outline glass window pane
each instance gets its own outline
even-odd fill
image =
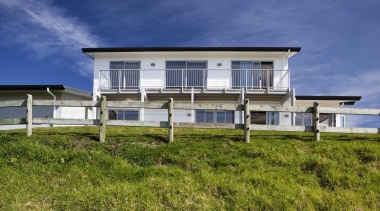
[[[304,125],[307,126],[312,126],[312,114],[308,113],[304,113]]]
[[[295,120],[295,125],[300,126],[304,125],[303,124],[303,113],[296,113]]]
[[[117,120],[124,120],[124,111],[120,110],[118,110],[117,113]]]
[[[129,110],[125,111],[125,115],[124,119],[127,120],[139,120],[139,112],[137,111],[127,111]]]
[[[214,112],[206,111],[206,122],[209,123],[213,123],[214,121]]]
[[[110,69],[124,69],[124,62],[120,61],[114,61],[110,62]]]
[[[226,111],[226,123],[234,123],[234,111]]]
[[[167,61],[166,64],[166,69],[185,69],[186,67],[186,61]]]
[[[196,110],[196,115],[195,119],[196,117],[196,122],[205,122],[205,111],[203,110]]]
[[[217,113],[217,117],[216,122],[219,123],[225,123],[225,112],[223,111],[218,111]]]
[[[258,124],[265,125],[266,123],[266,112],[251,112],[251,124]]]
[[[108,115],[108,119],[111,120],[117,120],[117,116],[116,111],[112,110],[109,110]]]

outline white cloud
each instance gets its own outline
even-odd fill
[[[42,1],[22,0],[16,1],[0,0],[0,12],[2,12],[5,21],[2,21],[0,29],[2,31],[2,35],[8,42],[15,43],[32,54],[32,56],[40,59],[53,57],[57,58],[57,56],[63,59],[69,59],[74,61],[72,68],[78,70],[81,75],[92,75],[92,69],[81,66],[86,58],[81,52],[81,47],[95,47],[99,45],[100,39],[92,34],[89,26],[75,18],[65,14],[65,11],[51,4],[50,1],[40,0]]]

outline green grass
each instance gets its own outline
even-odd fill
[[[0,210],[189,210],[380,210],[380,135],[338,134],[322,134],[320,143],[313,142],[313,133],[275,132],[251,131],[251,144],[243,143],[243,131],[237,130],[175,129],[175,142],[166,144],[167,130],[155,128],[107,127],[107,139],[105,143],[97,143],[98,127],[68,127],[66,128],[55,128],[33,129],[33,137],[25,137],[25,130],[0,131]]]

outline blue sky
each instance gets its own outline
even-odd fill
[[[380,1],[376,0],[276,0],[236,0],[232,1],[214,0],[144,0],[80,0],[0,0],[0,57],[1,71],[0,84],[62,84],[90,91],[92,87],[92,60],[81,52],[82,47],[182,46],[287,46],[302,47],[301,52],[290,60],[292,87],[296,88],[296,95],[359,95],[363,97],[356,107],[365,107],[380,108]]]

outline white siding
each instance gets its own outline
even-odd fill
[[[141,73],[141,86],[145,88],[156,88],[163,87],[165,82],[165,73],[163,70],[165,69],[166,61],[172,60],[199,61],[207,61],[209,71],[208,72],[207,82],[208,88],[213,89],[219,88],[231,85],[230,76],[231,78],[231,65],[232,61],[273,61],[275,70],[286,70],[288,67],[287,59],[284,59],[283,54],[273,53],[245,52],[165,52],[140,52],[135,53],[123,53],[101,54],[96,54],[94,64],[94,90],[95,96],[99,96],[99,86],[103,85],[99,83],[105,83],[99,81],[99,70],[110,70],[110,61],[137,61],[141,62],[141,69],[143,70]],[[283,86],[289,86],[288,81],[283,72],[274,72],[274,86],[280,86],[279,81],[285,79],[286,84],[280,84]]]

